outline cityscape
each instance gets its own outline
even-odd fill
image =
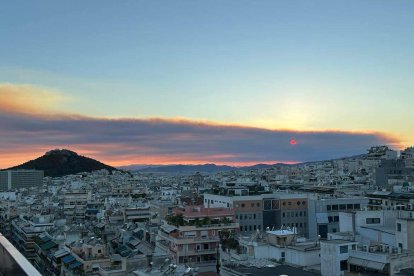
[[[161,1],[7,1],[0,4],[0,187],[0,276],[219,276],[275,275],[280,276],[414,276],[414,78],[414,2],[406,0],[294,1],[265,0]]]

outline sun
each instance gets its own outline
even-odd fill
[[[289,145],[296,145],[297,143],[296,139],[292,138],[291,138],[289,143],[291,144]]]

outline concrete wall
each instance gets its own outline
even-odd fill
[[[398,229],[396,229],[396,246],[398,247],[398,244],[401,243],[404,250],[414,250],[414,234],[413,236],[414,230],[414,220],[410,219],[397,219],[396,224],[396,228],[398,223],[401,225],[401,231],[398,231]]]
[[[289,264],[300,266],[311,266],[320,264],[319,250],[305,251],[296,250],[292,248],[286,247],[277,247],[269,245],[261,245],[254,248],[254,255],[256,259],[271,259],[280,260],[282,257],[282,252],[286,253],[285,254],[285,262]]]

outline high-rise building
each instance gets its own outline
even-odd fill
[[[5,171],[0,171],[0,191],[8,191],[23,188],[27,188],[38,187],[42,186],[43,182],[44,172],[39,170],[7,170]]]

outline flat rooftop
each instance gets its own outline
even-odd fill
[[[286,265],[276,265],[273,267],[268,267],[270,266],[260,268],[256,267],[249,267],[243,266],[233,267],[223,266],[221,270],[227,270],[234,271],[243,275],[267,276],[272,275],[305,276],[316,276],[320,274],[304,270],[290,266]]]

